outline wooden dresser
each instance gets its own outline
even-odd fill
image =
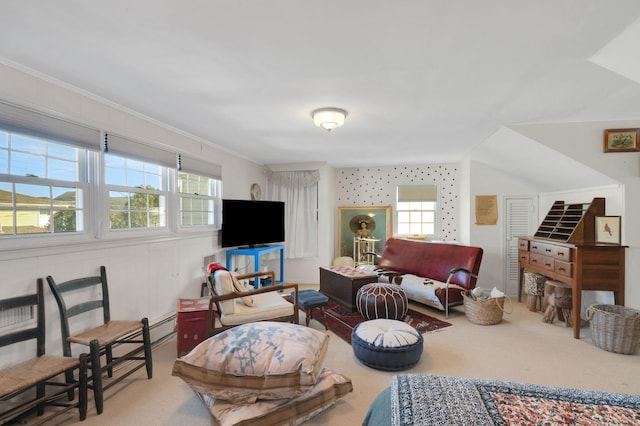
[[[604,216],[604,198],[595,198],[592,203],[564,205],[561,201],[555,203],[534,237],[519,237],[519,258],[520,272],[518,294],[519,301],[521,300],[523,273],[525,269],[568,284],[572,289],[573,334],[576,339],[580,339],[581,290],[594,290],[613,291],[616,305],[624,305],[625,275],[625,246],[614,244],[595,244],[595,216]]]

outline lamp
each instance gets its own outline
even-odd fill
[[[312,111],[311,115],[313,118],[315,125],[329,131],[341,126],[344,124],[345,118],[347,115],[347,111],[339,108],[320,108]]]

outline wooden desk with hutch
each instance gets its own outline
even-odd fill
[[[605,198],[594,198],[592,203],[566,204],[562,201],[556,201],[533,237],[519,237],[519,261],[520,271],[518,293],[518,299],[521,300],[523,273],[525,269],[568,284],[572,289],[573,334],[576,339],[580,338],[580,319],[582,290],[592,290],[613,291],[616,305],[624,305],[625,287],[625,246],[614,244],[595,243],[595,216],[605,216]]]

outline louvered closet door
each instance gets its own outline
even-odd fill
[[[518,254],[518,237],[530,236],[535,233],[537,226],[537,218],[536,209],[537,205],[535,197],[505,197],[506,216],[505,225],[506,229],[504,235],[506,236],[505,247],[506,256],[505,263],[506,291],[508,295],[517,295],[519,273]]]

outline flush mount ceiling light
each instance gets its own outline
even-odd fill
[[[345,118],[347,115],[347,111],[339,108],[320,108],[312,111],[311,115],[313,118],[315,125],[329,131],[341,126],[344,124]]]

